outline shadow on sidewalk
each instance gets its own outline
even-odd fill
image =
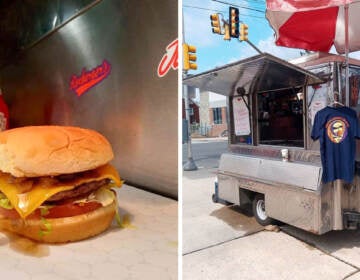
[[[214,210],[210,215],[224,222],[236,230],[241,230],[246,232],[246,228],[250,232],[254,232],[254,227],[259,229],[257,230],[262,230],[263,228],[262,226],[258,225],[253,216],[251,208],[251,205],[238,206],[236,205],[232,205],[228,206],[225,206],[221,208]]]

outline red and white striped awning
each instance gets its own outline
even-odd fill
[[[349,40],[348,47],[350,52],[360,50],[360,0],[266,0],[267,7],[266,16],[271,26],[274,30],[276,34],[276,44],[280,46],[310,50],[328,52],[333,44],[338,53],[342,54],[346,52],[345,41],[345,19],[344,6],[348,4],[348,28]]]

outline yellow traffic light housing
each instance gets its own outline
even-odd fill
[[[239,36],[239,9],[238,9],[234,7],[229,7],[229,13],[230,31],[230,36],[233,38],[238,38]]]
[[[240,33],[239,40],[242,41],[248,41],[248,25],[241,23],[240,26]]]
[[[186,71],[190,69],[195,70],[197,69],[197,64],[194,62],[197,60],[196,51],[196,47],[184,43],[183,46],[183,70],[187,70]]]
[[[214,33],[221,34],[221,30],[219,14],[211,14],[210,17],[212,29],[213,34]]]
[[[225,27],[224,38],[222,39],[227,40],[231,40],[230,33],[230,29],[229,24],[226,24],[225,22],[224,29]]]

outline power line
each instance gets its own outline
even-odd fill
[[[211,1],[217,2],[219,3],[228,5],[241,8],[250,10],[258,12],[265,13],[265,11],[263,10],[256,9],[254,8],[246,7],[238,5],[231,3],[218,0],[213,0]]]
[[[200,7],[187,5],[183,5],[183,7],[190,8],[198,9],[203,10],[211,11],[216,12],[227,13],[222,10],[219,10],[211,9]]]
[[[261,7],[265,7],[266,5],[265,1],[261,0],[238,0],[236,1],[240,1],[244,3],[244,4],[248,4],[249,2],[255,5],[260,5]]]
[[[219,10],[211,9],[200,7],[187,5],[183,5],[183,7],[197,9],[201,10],[205,10],[209,11],[222,13],[226,14],[227,12]],[[257,16],[249,14],[243,14],[240,16],[253,17],[251,18],[265,19],[265,17]]]

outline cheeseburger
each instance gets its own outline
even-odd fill
[[[75,127],[59,126],[28,126],[0,132],[0,228],[38,241],[52,243],[68,242],[85,239],[105,231],[111,224],[115,215],[118,219],[116,194],[109,188],[122,186],[122,182],[115,168],[110,165],[109,161],[113,159],[113,152],[110,144],[102,135],[92,130]]]

